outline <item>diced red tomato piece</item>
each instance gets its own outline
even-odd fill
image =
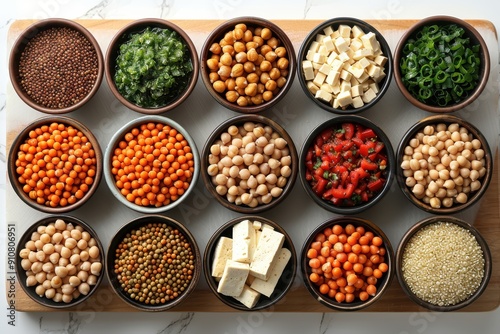
[[[354,124],[350,123],[344,123],[342,124],[342,128],[344,131],[344,137],[349,140],[353,138],[355,132],[355,128]]]

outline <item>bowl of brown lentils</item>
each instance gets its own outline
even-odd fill
[[[405,233],[401,240],[396,253],[396,272],[400,285],[409,298],[419,305],[433,311],[454,311],[465,307],[471,304],[480,297],[488,285],[492,270],[492,263],[491,254],[487,242],[475,227],[464,221],[455,217],[442,215],[426,218],[418,222]]]
[[[396,154],[397,161],[396,172],[398,184],[407,198],[417,207],[428,212],[436,214],[453,214],[468,208],[478,202],[486,191],[491,180],[493,169],[493,162],[491,150],[486,139],[478,128],[461,118],[449,115],[436,115],[425,118],[410,127],[400,142]]]
[[[13,87],[20,98],[33,109],[50,114],[61,114],[70,112],[80,108],[84,105],[95,95],[101,84],[104,72],[104,62],[102,53],[98,43],[91,33],[84,27],[77,22],[65,19],[56,18],[42,20],[33,24],[23,31],[14,44],[10,53],[9,66],[10,77]]]
[[[200,68],[201,76],[207,90],[214,99],[223,106],[234,111],[244,113],[257,113],[270,108],[280,101],[286,94],[292,85],[296,68],[296,60],[293,45],[285,32],[275,24],[265,19],[254,17],[237,17],[223,23],[214,29],[207,38],[201,52]]]
[[[223,206],[233,211],[248,214],[253,214],[271,209],[283,201],[292,190],[298,173],[297,152],[292,139],[283,127],[263,115],[249,114],[236,116],[221,123],[211,134],[206,142],[201,155],[201,173],[205,186],[214,198]]]
[[[123,301],[137,309],[147,311],[162,311],[170,309],[181,303],[195,289],[200,277],[202,269],[200,252],[195,239],[188,229],[179,222],[169,217],[157,215],[146,215],[135,219],[121,227],[113,237],[108,247],[106,270],[110,282],[113,289]]]
[[[104,274],[104,249],[96,233],[88,224],[73,216],[57,215],[43,218],[31,225],[23,234],[19,240],[16,251],[18,258],[16,262],[16,273],[22,288],[30,298],[41,305],[57,309],[64,309],[75,306],[85,301],[95,292],[102,281]]]

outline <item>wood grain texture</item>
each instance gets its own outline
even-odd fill
[[[483,295],[474,303],[461,311],[467,312],[490,311],[500,306],[500,245],[498,241],[500,237],[499,186],[499,164],[498,151],[496,153],[493,178],[476,217],[474,224],[485,238],[490,248],[493,259],[493,273],[489,284]],[[271,312],[332,312],[332,310],[320,304],[309,294],[301,281],[300,277],[297,277],[295,284],[286,296],[277,305],[266,311]],[[107,311],[120,312],[136,311],[121,300],[111,289],[106,279],[93,296],[87,302],[66,311],[95,312],[103,312]],[[362,311],[377,312],[417,312],[426,310],[413,303],[405,294],[394,277],[390,288],[378,303]],[[236,311],[221,303],[208,289],[199,288],[173,311],[184,312],[231,312]],[[287,32],[298,51],[301,42],[311,29],[317,26],[322,21],[310,20],[280,20],[274,22]],[[101,34],[103,40],[109,40],[117,30],[130,21],[126,20],[83,20],[78,21],[95,34]],[[189,34],[197,34],[205,36],[223,21],[209,20],[202,21],[196,20],[172,21],[184,29]],[[36,303],[27,296],[16,281],[16,310],[21,311],[31,312],[40,311],[55,311]],[[389,31],[401,31],[413,25],[418,20],[402,20],[374,21],[366,20],[383,33]],[[8,39],[11,46],[17,36],[30,24],[35,21],[23,20],[14,22],[10,28]],[[491,31],[496,35],[495,28],[491,22],[482,20],[466,20],[477,28],[482,28]],[[7,125],[7,142],[9,146],[19,129]],[[103,46],[103,54],[107,50]]]

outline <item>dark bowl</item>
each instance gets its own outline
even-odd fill
[[[356,18],[344,17],[337,17],[326,21],[320,24],[311,31],[306,37],[302,43],[298,53],[298,68],[297,72],[299,82],[306,96],[312,100],[316,105],[329,112],[340,114],[349,114],[358,113],[368,109],[376,104],[381,99],[388,89],[392,78],[393,66],[391,49],[384,37],[376,28],[364,21]],[[312,43],[317,41],[317,34],[325,35],[324,29],[331,27],[333,31],[336,31],[340,25],[346,25],[350,27],[358,26],[366,34],[372,32],[375,36],[386,59],[385,64],[381,64],[384,70],[385,76],[378,81],[378,91],[373,99],[369,100],[361,106],[355,107],[351,104],[344,108],[334,107],[332,103],[326,102],[315,97],[315,93],[313,94],[308,87],[308,82],[312,82],[312,80],[307,80],[303,68],[303,61],[307,59],[307,55]]]
[[[439,113],[450,113],[461,109],[474,102],[481,93],[487,84],[490,72],[490,60],[488,48],[480,33],[470,24],[456,17],[446,16],[441,15],[439,16],[433,16],[422,19],[407,30],[400,39],[394,53],[394,75],[397,86],[406,99],[415,106],[428,112]],[[480,45],[479,55],[481,64],[478,78],[474,88],[462,99],[457,102],[441,106],[434,102],[424,102],[416,98],[408,89],[402,81],[402,73],[400,65],[402,61],[405,46],[410,38],[415,38],[416,34],[425,27],[435,25],[439,27],[451,24],[455,24],[464,29],[464,38],[470,39],[471,45]]]
[[[283,228],[275,222],[260,216],[247,215],[235,218],[227,222],[217,229],[210,238],[207,244],[204,255],[204,261],[203,265],[205,278],[210,289],[219,300],[232,308],[242,311],[256,311],[270,308],[274,304],[283,299],[293,284],[296,275],[297,261],[296,252],[291,238]],[[224,295],[218,292],[218,280],[211,275],[216,246],[221,237],[232,238],[232,227],[243,220],[257,221],[271,226],[274,230],[279,232],[285,236],[283,247],[291,251],[291,257],[285,267],[280,277],[272,294],[268,297],[264,295],[260,295],[259,300],[253,308],[249,308],[234,298],[229,296]]]
[[[97,41],[89,31],[80,24],[70,20],[59,18],[52,18],[38,21],[25,29],[17,39],[14,44],[11,51],[9,61],[9,71],[11,82],[18,96],[27,104],[34,109],[47,114],[59,114],[68,113],[84,106],[95,94],[98,90],[102,81],[104,74],[104,62],[102,53],[99,45]],[[20,72],[19,70],[21,57],[28,43],[36,36],[40,33],[52,28],[68,28],[78,32],[88,40],[96,54],[97,64],[97,71],[95,80],[93,86],[87,94],[87,95],[74,104],[59,108],[54,108],[45,106],[36,101],[26,92],[21,83]],[[50,83],[44,83],[42,84],[50,85]],[[68,93],[72,93],[72,90],[68,91]],[[52,43],[56,43],[53,39]]]
[[[198,80],[199,62],[196,47],[186,32],[182,28],[167,20],[151,18],[146,18],[133,21],[120,29],[114,36],[109,45],[106,55],[106,60],[105,72],[108,85],[114,96],[124,105],[128,108],[137,112],[151,115],[164,113],[181,105],[189,96],[192,92]],[[186,86],[183,91],[166,105],[152,108],[144,107],[128,100],[119,92],[115,83],[114,78],[116,67],[116,60],[120,50],[120,46],[125,43],[130,39],[130,35],[134,33],[139,33],[147,28],[154,28],[169,29],[176,32],[185,43],[188,49],[193,69],[190,75]]]
[[[356,115],[341,115],[326,121],[318,125],[307,137],[302,147],[299,158],[299,178],[306,193],[313,199],[316,204],[329,211],[339,214],[357,214],[371,207],[381,200],[385,194],[389,191],[395,172],[395,160],[392,146],[389,139],[382,129],[366,118]],[[385,183],[383,183],[382,188],[374,187],[373,196],[364,202],[358,203],[350,203],[343,201],[343,205],[335,204],[330,198],[326,199],[316,193],[308,179],[309,172],[306,163],[309,149],[315,146],[317,136],[318,138],[325,130],[332,129],[341,129],[343,123],[347,123],[358,124],[367,129],[372,129],[375,133],[379,141],[385,145],[381,152],[385,152],[387,166],[383,172]],[[336,179],[341,179],[341,172],[335,172],[337,175]],[[334,165],[330,164],[330,170],[333,174]],[[365,186],[360,186],[359,189],[363,188]],[[357,152],[360,152],[359,146]],[[361,156],[360,159],[366,159]]]
[[[407,198],[416,206],[421,209],[434,214],[454,214],[470,207],[479,201],[486,191],[492,178],[493,170],[493,158],[491,150],[486,139],[476,127],[470,123],[460,118],[450,115],[435,115],[423,119],[410,127],[401,140],[396,152],[397,168],[396,176],[399,186]],[[480,183],[479,189],[469,192],[473,194],[468,197],[465,203],[454,201],[452,206],[447,206],[435,207],[415,194],[412,187],[406,183],[407,179],[401,166],[405,158],[405,149],[409,144],[411,139],[423,131],[426,126],[444,124],[448,126],[451,124],[456,124],[468,130],[469,134],[472,134],[473,138],[479,140],[481,144],[481,148],[484,152],[484,175],[479,177]],[[451,171],[449,165],[446,170]],[[455,199],[456,195],[449,198]],[[428,187],[424,186],[424,192]],[[433,169],[437,169],[435,165]]]
[[[200,164],[199,154],[194,140],[182,126],[173,120],[163,116],[157,115],[149,115],[134,119],[121,127],[112,137],[106,148],[104,158],[104,176],[108,187],[114,196],[123,204],[129,208],[142,213],[153,214],[167,211],[175,207],[188,197],[195,187],[199,176]],[[147,205],[139,205],[134,202],[129,201],[117,186],[113,172],[112,160],[116,148],[120,142],[124,140],[126,134],[132,130],[150,122],[166,125],[176,130],[184,137],[191,149],[193,156],[193,165],[194,169],[189,186],[179,198],[166,205],[159,206]],[[154,168],[155,162],[160,157],[155,157],[154,161],[147,163]],[[135,189],[132,185],[131,189]]]
[[[113,236],[108,247],[108,251],[106,261],[106,265],[107,275],[112,288],[119,297],[130,306],[143,311],[163,311],[171,309],[183,302],[195,289],[198,283],[201,274],[202,266],[201,262],[202,260],[196,240],[189,230],[180,222],[172,218],[159,215],[145,215],[140,217],[136,218],[122,226]],[[116,250],[125,237],[132,231],[153,223],[165,224],[183,235],[191,247],[194,258],[194,269],[191,280],[186,288],[175,298],[164,303],[160,303],[155,305],[148,304],[133,299],[129,295],[123,288],[115,271]]]
[[[323,305],[335,310],[346,311],[357,311],[369,307],[378,301],[390,286],[394,273],[394,253],[389,239],[381,229],[375,224],[368,220],[355,217],[341,217],[339,218],[332,218],[322,223],[311,232],[304,242],[300,257],[300,271],[302,275],[303,281],[307,289],[314,298]],[[365,232],[372,232],[374,236],[379,236],[383,242],[381,247],[385,248],[384,258],[388,268],[381,278],[377,279],[376,286],[377,290],[374,296],[370,296],[367,300],[363,301],[356,297],[354,301],[347,303],[346,301],[340,302],[326,294],[320,293],[319,288],[315,283],[311,282],[309,278],[313,270],[309,265],[308,251],[318,234],[322,233],[326,229],[339,224],[343,229],[350,224],[356,228],[361,226]],[[363,279],[364,275],[361,274],[357,277]]]
[[[283,201],[289,194],[292,190],[295,182],[298,170],[297,163],[297,152],[292,139],[285,129],[281,127],[278,123],[262,115],[240,115],[229,119],[220,124],[209,136],[202,151],[201,166],[201,173],[204,184],[214,198],[223,206],[236,212],[247,214],[255,214],[273,208]],[[215,186],[212,181],[212,177],[208,173],[208,169],[210,165],[209,158],[211,154],[211,147],[213,143],[220,139],[221,134],[228,131],[229,126],[242,126],[247,122],[251,122],[265,126],[269,126],[280,135],[280,137],[286,140],[287,146],[291,160],[290,170],[291,169],[290,175],[287,178],[286,183],[281,194],[277,197],[273,197],[269,203],[263,203],[253,207],[243,204],[239,204],[229,201],[226,195],[219,195]],[[236,179],[239,180],[238,176]]]
[[[492,260],[490,251],[486,242],[480,233],[475,227],[464,221],[455,217],[449,216],[432,216],[424,219],[418,222],[409,229],[403,236],[398,246],[395,260],[397,277],[400,285],[407,296],[415,303],[432,311],[441,312],[454,311],[465,307],[471,304],[480,297],[488,285],[492,272]],[[443,222],[457,225],[468,231],[474,237],[482,250],[484,258],[484,276],[477,290],[466,299],[453,305],[445,306],[440,306],[429,302],[418,297],[410,288],[404,277],[402,269],[403,265],[403,257],[407,245],[416,233],[426,227],[440,222]],[[445,264],[441,263],[435,266],[439,267]]]
[[[19,283],[26,294],[35,302],[41,305],[55,309],[67,309],[73,307],[82,303],[92,296],[103,280],[105,267],[105,254],[100,240],[97,234],[90,225],[75,217],[63,215],[59,215],[57,216],[48,216],[41,219],[30,226],[23,234],[20,238],[16,250],[16,257],[17,259],[15,268]],[[34,232],[35,234],[40,226],[46,226],[54,222],[59,219],[64,220],[67,224],[71,223],[75,226],[80,226],[91,235],[89,236],[94,239],[99,250],[100,260],[102,267],[96,281],[96,285],[90,285],[90,289],[87,295],[81,294],[68,303],[61,301],[55,301],[44,296],[41,297],[36,291],[34,286],[29,286],[26,284],[27,278],[27,273],[22,266],[22,259],[19,257],[21,250],[25,249],[27,242],[31,240]]]
[[[263,18],[243,16],[231,19],[221,24],[212,31],[208,36],[202,48],[200,59],[201,77],[207,90],[214,99],[223,106],[231,110],[242,113],[258,113],[274,106],[285,96],[291,87],[294,79],[296,67],[295,51],[292,43],[288,35],[278,26],[272,22]],[[213,43],[219,43],[227,33],[235,29],[235,26],[241,23],[245,24],[249,28],[268,28],[279,41],[279,45],[286,47],[286,57],[288,60],[288,69],[285,82],[278,92],[273,94],[272,98],[260,104],[255,104],[244,106],[239,105],[235,102],[229,102],[225,96],[225,92],[219,94],[213,87],[213,83],[209,76],[210,70],[206,62],[213,56],[210,50]],[[259,52],[261,45],[255,49]]]
[[[28,205],[40,211],[53,214],[67,212],[74,210],[80,207],[90,199],[98,188],[102,175],[102,154],[101,149],[97,140],[90,130],[82,123],[70,117],[53,115],[55,116],[45,116],[34,121],[24,128],[17,136],[14,140],[10,149],[8,159],[8,174],[10,182],[17,195]],[[82,132],[91,144],[95,154],[95,174],[92,182],[82,198],[78,199],[74,203],[63,206],[60,202],[57,206],[51,206],[39,203],[23,190],[23,185],[19,178],[22,174],[18,174],[16,163],[20,146],[28,140],[30,132],[43,126],[48,126],[55,122],[70,126]],[[55,168],[60,172],[69,173],[62,168]],[[43,182],[46,186],[53,185],[50,179],[47,183]],[[48,169],[44,163],[44,167],[40,168],[41,172]],[[56,183],[66,182],[59,178]],[[44,178],[40,177],[41,181],[37,179],[37,182],[42,182]],[[64,155],[61,151],[59,156]],[[72,196],[76,193],[72,191]],[[38,159],[39,161],[44,159]]]

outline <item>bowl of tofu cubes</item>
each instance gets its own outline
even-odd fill
[[[265,309],[270,307],[282,299],[294,283],[297,265],[296,251],[290,237],[282,227],[273,221],[259,216],[247,215],[230,220],[218,229],[209,240],[204,255],[203,265],[206,280],[210,289],[224,304],[241,311],[252,311]]]
[[[361,112],[373,106],[380,100],[387,90],[390,84],[393,70],[392,53],[388,44],[383,36],[376,28],[365,22],[356,18],[340,17],[325,21],[312,30],[303,41],[298,54],[298,79],[305,93],[316,105],[330,112],[340,114],[349,114]]]

